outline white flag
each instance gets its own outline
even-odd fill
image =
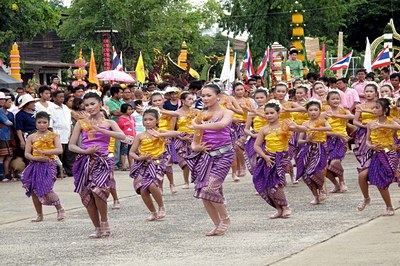
[[[230,43],[228,39],[227,49],[226,52],[223,66],[220,78],[221,82],[223,82],[227,80],[229,81],[230,79]]]
[[[236,51],[234,54],[234,58],[233,63],[231,67],[230,73],[230,77],[229,82],[234,82],[236,77]]]
[[[372,72],[371,55],[371,48],[370,43],[368,38],[367,36],[367,41],[365,53],[364,61],[363,65],[367,72],[367,73]]]

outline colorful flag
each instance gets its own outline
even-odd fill
[[[112,49],[113,47],[113,55],[112,66],[112,70],[118,70],[119,60],[115,47],[113,45]]]
[[[321,56],[320,73],[320,77],[324,76],[325,66],[325,61],[326,49],[326,45],[324,42],[322,45]]]
[[[228,42],[225,56],[224,61],[223,67],[222,70],[220,77],[221,82],[223,82],[227,80],[229,81],[230,77],[230,43],[228,39]]]
[[[88,78],[89,82],[93,83],[98,85],[98,89],[100,90],[100,86],[98,78],[96,78],[97,72],[95,61],[95,59],[93,49],[91,49],[91,54],[89,66],[89,76]]]
[[[353,51],[352,51],[346,55],[330,66],[330,70],[337,70],[345,68],[345,69],[348,68],[350,63]]]
[[[255,74],[255,72],[253,66],[252,58],[249,46],[249,43],[247,46],[247,49],[245,57],[243,61],[243,68],[246,69],[247,74],[247,78],[251,78],[249,77]]]
[[[119,62],[117,68],[118,71],[123,71],[123,63],[122,56],[122,52],[121,50],[120,55]]]
[[[367,41],[365,53],[363,67],[364,65],[364,67],[368,73],[372,71],[371,56],[371,48],[370,43],[368,38],[367,36]]]
[[[143,83],[145,82],[146,77],[145,73],[144,66],[143,58],[141,52],[140,53],[137,64],[135,70],[136,74],[136,78],[138,82]]]
[[[264,77],[266,71],[270,56],[270,49],[268,46],[266,50],[263,58],[260,64],[257,69],[257,74],[258,74],[262,77]]]
[[[234,58],[233,63],[230,70],[230,76],[229,80],[230,82],[234,82],[236,77],[236,51],[234,54]]]
[[[378,55],[377,57],[372,63],[371,67],[374,69],[386,66],[390,66],[391,64],[389,48],[387,45]]]

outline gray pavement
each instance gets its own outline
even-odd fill
[[[192,197],[193,191],[180,189],[176,195],[170,195],[167,180],[164,199],[168,210],[165,221],[145,222],[148,213],[140,197],[135,194],[132,188],[132,181],[128,176],[128,172],[116,172],[118,191],[122,206],[121,210],[111,211],[112,200],[110,196],[110,221],[112,236],[108,239],[89,240],[87,237],[93,230],[91,223],[81,203],[78,195],[73,192],[73,178],[56,181],[55,190],[59,195],[67,212],[67,221],[57,223],[55,208],[44,206],[45,220],[41,223],[31,223],[30,219],[36,216],[31,200],[26,198],[20,183],[0,184],[0,237],[2,244],[0,251],[1,265],[82,265],[98,263],[112,265],[134,265],[138,264],[161,265],[331,265],[399,265],[398,241],[400,213],[393,217],[378,217],[386,209],[375,187],[371,187],[372,204],[363,212],[356,212],[355,207],[361,198],[357,183],[356,164],[353,154],[348,154],[344,165],[349,193],[330,195],[326,201],[317,206],[312,206],[307,203],[312,199],[311,194],[304,183],[294,186],[288,185],[286,191],[293,213],[291,218],[271,220],[267,217],[275,211],[254,193],[250,174],[243,178],[239,183],[233,183],[229,176],[224,185],[224,190],[233,225],[225,236],[217,237],[204,237],[213,226],[200,202]],[[399,188],[393,183],[391,190],[394,207],[398,208],[400,196]],[[179,168],[175,168],[176,184],[182,184],[182,176]],[[333,186],[328,183],[328,191]]]

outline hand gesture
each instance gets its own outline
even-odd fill
[[[91,129],[95,131],[99,131],[101,130],[98,126],[97,121],[95,119],[91,119],[90,121]]]
[[[197,145],[193,148],[193,151],[198,152],[205,152],[211,149],[211,145],[209,145],[205,143],[201,143]]]
[[[333,112],[331,108],[327,108],[325,111],[326,116],[329,117],[334,117],[334,116]]]
[[[378,144],[372,144],[370,148],[374,151],[378,152],[383,150],[384,149],[382,145]]]
[[[90,155],[95,153],[99,151],[99,147],[97,146],[91,146],[85,150],[85,154]]]
[[[306,140],[307,142],[311,142],[315,137],[316,136],[316,132],[314,132],[312,133],[307,135]]]
[[[159,132],[154,129],[148,129],[147,132],[151,135],[156,138],[160,138],[161,136],[160,132]]]
[[[287,118],[284,122],[288,127],[290,130],[294,130],[297,129],[298,126],[295,122],[288,119]]]
[[[360,113],[364,111],[363,107],[360,105],[356,105],[356,112],[360,112]]]
[[[265,155],[264,159],[266,160],[266,163],[268,167],[272,167],[274,165],[275,161],[275,157],[271,156]]]
[[[38,156],[33,158],[35,158],[35,161],[42,162],[49,162],[50,160],[50,158],[45,156]]]
[[[151,158],[151,154],[147,153],[142,154],[138,155],[138,160],[141,161],[147,160]]]
[[[42,155],[48,155],[46,154],[47,152],[39,148],[36,149],[37,153],[38,153]]]
[[[342,140],[348,142],[349,140],[351,138],[343,134],[339,134],[338,137]]]

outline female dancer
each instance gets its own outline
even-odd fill
[[[170,183],[170,187],[171,193],[178,193],[174,183],[174,179],[172,165],[173,163],[177,162],[176,150],[173,147],[174,139],[168,139],[165,147],[168,152],[168,160],[166,164],[165,172]],[[175,123],[175,118],[167,114],[162,114],[158,122],[158,129],[160,130],[169,131],[173,130],[173,126]],[[159,111],[163,109],[164,100],[162,94],[157,92],[151,94],[149,98],[150,100],[149,102],[150,108],[154,108]],[[161,192],[163,191],[163,179],[159,179]]]
[[[286,183],[285,174],[290,160],[288,153],[288,143],[291,136],[289,130],[300,129],[306,131],[305,127],[299,126],[294,122],[287,120],[283,122],[279,122],[280,103],[276,100],[270,100],[265,106],[265,114],[269,125],[263,127],[258,134],[254,146],[255,152],[260,156],[257,161],[253,176],[253,182],[258,193],[265,201],[278,211],[269,218],[286,218],[290,216],[291,211],[288,205],[284,191]],[[265,143],[265,149],[263,144]]]
[[[62,153],[62,148],[59,135],[48,130],[50,119],[49,114],[45,112],[40,112],[36,114],[35,120],[37,132],[28,136],[26,140],[25,153],[25,158],[31,162],[22,173],[21,180],[26,191],[27,197],[32,196],[32,200],[38,216],[31,222],[41,222],[43,219],[42,205],[46,205],[55,206],[57,210],[57,221],[63,221],[66,217],[65,211],[61,205],[59,197],[53,190],[54,183],[57,177],[57,167],[55,159],[58,155]]]
[[[225,201],[222,189],[222,184],[227,176],[232,164],[234,154],[230,132],[233,118],[233,112],[225,109],[220,106],[218,102],[221,92],[219,86],[212,84],[208,84],[201,91],[204,104],[208,109],[200,114],[197,119],[195,119],[192,124],[195,131],[194,140],[192,144],[193,153],[186,158],[188,166],[191,171],[195,186],[195,192],[194,197],[202,200],[208,214],[215,226],[206,236],[211,236],[222,235],[227,231],[231,221],[224,204]]]
[[[234,97],[236,101],[241,107],[243,114],[234,113],[232,128],[234,133],[235,139],[234,146],[235,152],[234,161],[232,167],[232,176],[234,181],[239,181],[239,177],[245,176],[246,172],[246,168],[245,161],[243,156],[244,150],[244,146],[246,141],[245,126],[247,120],[248,112],[246,107],[253,109],[255,108],[249,99],[245,97],[245,92],[244,83],[238,82],[233,85],[233,91]]]
[[[327,147],[328,157],[327,178],[336,186],[329,192],[333,193],[340,192],[347,192],[347,187],[345,184],[343,175],[344,171],[341,161],[344,159],[347,149],[347,142],[349,139],[346,129],[347,121],[354,118],[350,111],[340,107],[340,97],[339,93],[335,91],[330,91],[327,96],[327,101],[330,107],[326,109],[325,115],[328,119],[328,121],[332,128],[332,132],[327,132]],[[336,179],[338,176],[339,182]]]
[[[174,146],[176,150],[179,165],[183,171],[184,182],[183,189],[189,189],[189,169],[184,158],[191,153],[191,143],[193,140],[193,135],[194,131],[191,127],[192,121],[197,115],[199,111],[195,108],[191,108],[194,102],[194,96],[188,92],[183,92],[180,97],[182,103],[182,107],[175,112],[167,111],[162,110],[161,112],[169,115],[178,117],[176,125],[177,130],[179,134],[178,138],[175,139]]]
[[[320,117],[321,111],[321,104],[318,100],[312,99],[306,104],[307,111],[310,117],[309,121],[302,124],[311,130],[305,134],[300,132],[298,143],[303,144],[298,154],[297,163],[297,180],[302,178],[310,189],[314,197],[310,204],[315,205],[324,199],[322,195],[319,196],[318,191],[323,191],[324,177],[324,172],[327,165],[326,143],[327,137],[326,131],[331,131],[331,127],[328,122]]]
[[[157,131],[157,124],[159,120],[159,114],[157,110],[153,109],[147,109],[143,114],[143,124],[147,131],[137,134],[129,154],[135,161],[131,168],[130,175],[134,180],[133,184],[136,192],[141,195],[143,201],[151,213],[147,220],[152,221],[164,218],[166,216],[166,212],[162,197],[161,191],[159,188],[159,182],[163,177],[165,173],[165,167],[168,159],[168,155],[165,151],[166,142],[165,137],[177,137],[180,133],[173,131],[167,131],[161,130]],[[150,195],[151,193],[159,207],[158,214],[156,211]]]
[[[366,144],[366,140],[367,124],[377,118],[373,110],[376,104],[375,101],[378,92],[378,88],[376,84],[369,84],[365,86],[364,91],[366,102],[357,106],[353,124],[359,128],[356,133],[355,142],[355,147],[353,151],[357,159],[361,165],[361,169],[364,168],[364,164],[369,161],[372,155],[372,152]]]
[[[109,152],[110,137],[122,140],[127,139],[115,121],[105,119],[101,111],[102,102],[100,96],[92,91],[84,95],[85,110],[89,113],[90,117],[77,121],[70,139],[69,148],[72,152],[79,154],[73,167],[73,173],[75,181],[75,192],[79,193],[82,203],[86,208],[90,218],[95,228],[95,232],[88,237],[93,238],[106,237],[110,236],[110,230],[107,213],[107,199],[110,193],[110,179],[113,169],[113,158],[108,156]],[[77,146],[78,138],[82,133],[82,142],[81,147]]]
[[[250,137],[245,145],[245,149],[244,156],[248,170],[253,175],[254,168],[257,162],[257,154],[254,149],[254,144],[257,137],[258,132],[260,132],[261,128],[265,126],[268,122],[263,118],[257,115],[249,109],[247,110],[249,111],[248,115],[245,128],[245,133]],[[254,92],[254,98],[258,106],[258,111],[263,113],[264,105],[266,104],[268,97],[268,92],[263,89],[259,89]],[[250,130],[252,126],[253,130]]]
[[[359,172],[359,182],[360,188],[363,194],[364,198],[357,206],[357,211],[362,211],[370,202],[368,187],[368,180],[371,185],[376,185],[386,205],[386,210],[383,216],[393,216],[395,212],[392,205],[389,191],[388,189],[390,185],[396,178],[396,172],[398,167],[399,161],[396,150],[394,139],[395,130],[400,130],[400,125],[388,119],[390,112],[390,104],[388,99],[381,98],[376,101],[374,112],[377,118],[376,120],[370,122],[367,127],[366,139],[366,143],[372,151],[372,156],[368,166],[365,164],[363,169]]]

